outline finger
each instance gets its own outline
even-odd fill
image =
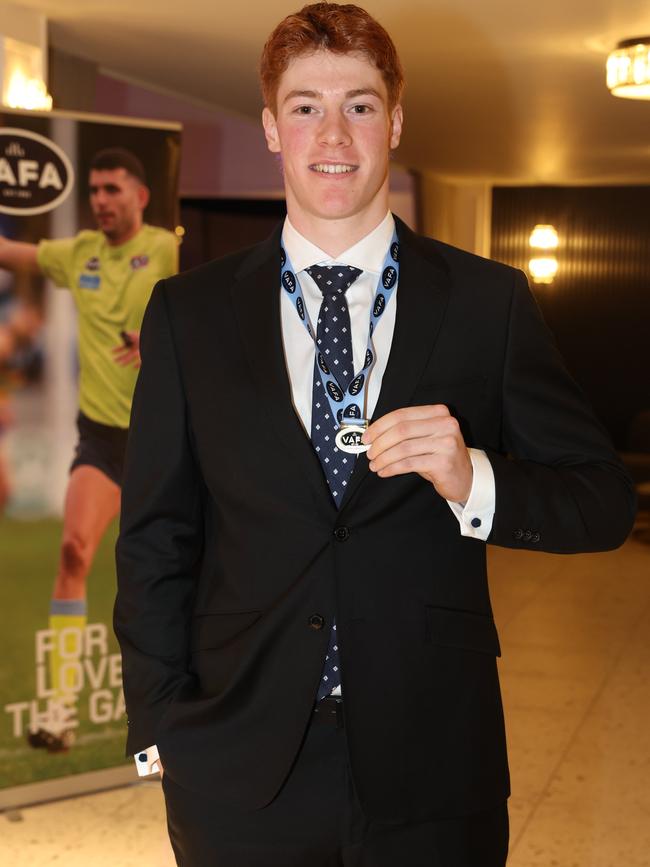
[[[458,423],[451,415],[445,414],[424,419],[401,421],[391,427],[373,441],[372,445],[367,454],[370,461],[379,457],[387,450],[392,448],[402,441],[424,437],[434,437],[452,435],[457,435],[459,431]]]
[[[139,357],[138,352],[130,349],[119,355],[116,354],[114,358],[115,361],[122,366],[126,366],[128,365]]]
[[[402,441],[431,435],[435,431],[436,418],[412,419],[403,418],[373,438],[372,444],[367,453],[368,460],[372,460],[378,457],[384,452]]]
[[[439,404],[427,405],[401,408],[385,415],[371,424],[363,436],[363,443],[371,443],[379,436],[384,433],[392,427],[404,421],[412,421],[449,415],[449,410],[445,405]]]
[[[444,435],[442,436],[429,436],[401,441],[385,451],[378,457],[372,459],[369,466],[371,470],[378,473],[396,463],[412,458],[431,458],[437,456],[453,456],[458,450],[458,440],[452,435]]]
[[[431,476],[435,474],[435,466],[436,456],[429,454],[422,455],[422,454],[403,458],[388,465],[377,471],[377,475],[382,478],[387,478],[401,475],[414,473]]]

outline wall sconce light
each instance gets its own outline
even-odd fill
[[[558,263],[556,257],[535,257],[530,259],[529,264],[529,270],[534,283],[539,284],[551,284],[557,274],[558,268]]]
[[[528,270],[535,284],[551,284],[558,273],[558,262],[555,255],[536,255],[529,260]],[[529,246],[536,251],[549,251],[557,249],[559,242],[558,233],[554,226],[547,224],[539,224],[534,227],[529,239]]]
[[[8,38],[4,38],[4,52],[0,52],[3,62],[0,77],[3,83],[2,92],[2,104],[10,108],[48,111],[52,109],[52,98],[47,91],[46,85],[42,78],[42,50],[37,46]]]
[[[611,52],[607,60],[607,85],[613,96],[636,99],[650,99],[650,37],[638,37],[619,42],[615,50]]]
[[[559,242],[558,233],[554,226],[547,224],[537,224],[531,233],[529,240],[530,248],[548,250],[557,249]]]

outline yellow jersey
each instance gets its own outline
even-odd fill
[[[79,409],[92,420],[108,425],[128,428],[133,393],[138,373],[133,365],[123,367],[114,360],[113,349],[122,344],[121,331],[139,331],[153,287],[158,280],[175,274],[178,269],[178,243],[175,234],[161,228],[144,225],[133,238],[120,246],[111,246],[102,231],[85,230],[71,238],[41,241],[38,246],[37,259],[40,270],[59,287],[70,288],[78,313],[78,341],[80,368],[79,395]]]

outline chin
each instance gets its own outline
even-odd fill
[[[366,212],[367,206],[356,203],[347,203],[336,205],[326,205],[315,210],[315,215],[321,218],[330,220],[343,219],[349,219],[355,217],[360,217]]]

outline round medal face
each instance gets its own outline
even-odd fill
[[[361,438],[367,427],[359,424],[349,424],[344,422],[336,435],[335,440],[336,445],[340,450],[350,454],[359,454],[367,451],[370,446],[361,442]]]

